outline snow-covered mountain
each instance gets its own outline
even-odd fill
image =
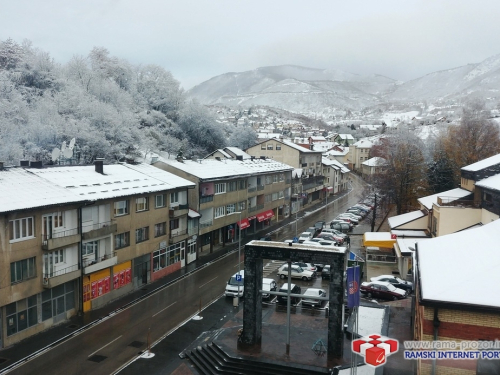
[[[401,82],[381,75],[363,76],[338,70],[326,70],[287,65],[282,66],[262,67],[251,71],[222,74],[200,84],[188,91],[189,95],[208,105],[213,104],[248,107],[252,105],[264,105],[283,109],[297,113],[326,112],[331,108],[358,110],[384,103],[393,102],[413,104],[424,101],[430,104],[447,102],[451,104],[459,102],[466,96],[473,95],[497,102],[500,98],[500,55],[495,55],[482,62],[431,73],[422,77],[406,82]]]

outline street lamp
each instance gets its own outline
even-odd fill
[[[238,228],[239,226],[238,245],[238,276],[240,276],[240,280],[236,280],[238,281],[238,293],[232,305],[236,307],[240,305],[239,304],[240,284],[241,280],[241,258],[240,254],[241,250],[241,227],[242,213],[241,211],[239,212],[232,212],[231,215],[234,214],[239,214],[239,219],[240,217]]]
[[[297,198],[298,206],[296,212],[296,233],[295,237],[297,237],[298,233],[298,212],[300,209],[300,201],[302,198],[301,196],[303,192],[303,186],[301,183],[301,192],[300,197],[298,191],[297,193]]]

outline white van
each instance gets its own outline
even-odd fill
[[[236,272],[235,274],[230,277],[227,283],[225,291],[225,296],[228,297],[237,297],[235,296],[241,297],[243,296],[244,284],[244,270],[239,271],[241,272]],[[238,282],[237,280],[237,276],[241,274],[241,278]]]

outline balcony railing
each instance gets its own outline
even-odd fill
[[[189,234],[188,233],[187,227],[186,229],[175,229],[170,232],[170,238],[173,238],[185,235]]]
[[[84,259],[83,262],[83,267],[87,267],[92,265],[97,264],[117,256],[117,255],[116,251],[114,251],[109,254],[105,254],[102,256],[101,256],[96,259]]]
[[[257,187],[249,187],[248,189],[248,193],[254,192],[257,191]]]
[[[47,240],[51,239],[60,238],[74,235],[79,233],[78,228],[72,228],[74,229],[69,229],[64,231],[60,231],[49,234],[46,234],[42,235],[42,240],[43,238],[44,244]]]
[[[440,206],[452,207],[469,208],[480,208],[480,204],[479,202],[475,202],[472,200],[463,200],[457,199],[453,197],[448,197],[442,196],[444,197],[438,197],[437,200],[437,204]]]
[[[200,229],[201,229],[212,226],[213,224],[213,220],[208,220],[210,221],[200,222],[199,225]]]
[[[53,250],[57,248],[65,247],[80,242],[80,237],[79,233],[78,228],[73,228],[75,229],[71,229],[63,231],[59,231],[54,233],[46,234],[42,235],[42,250]]]
[[[386,263],[396,263],[397,259],[397,257],[392,255],[383,255],[367,254],[367,259],[368,261]]]
[[[248,212],[254,212],[259,208],[256,206],[251,206],[253,207],[248,207]]]
[[[84,241],[109,235],[109,234],[116,233],[117,227],[116,221],[111,221],[103,222],[92,224],[82,226],[82,238]]]
[[[190,236],[194,235],[198,233],[198,227],[196,226],[197,227],[189,228],[188,229],[188,235]]]
[[[49,272],[43,272],[43,278],[51,278],[63,275],[67,273],[75,271],[79,269],[77,264],[71,266],[60,270]]]
[[[209,195],[211,196],[200,196],[200,204],[211,202],[213,201],[213,195]]]
[[[266,185],[258,185],[257,188],[258,191],[264,190],[265,186]]]
[[[321,186],[324,184],[324,176],[315,176],[311,177],[302,179],[302,182],[303,190],[306,190]]]
[[[84,225],[82,225],[82,232],[87,232],[111,226],[111,225],[115,224],[115,221],[105,221],[107,222],[102,222]]]

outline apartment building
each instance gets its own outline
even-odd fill
[[[365,139],[356,142],[352,144],[349,148],[349,152],[347,156],[347,159],[349,163],[349,169],[361,172],[362,163],[370,158],[370,151],[374,144],[370,141]]]
[[[324,197],[325,195],[325,179],[322,173],[322,152],[311,150],[286,140],[271,139],[260,143],[245,150],[249,154],[257,158],[264,157],[270,158],[282,163],[292,166],[294,169],[292,176],[292,197],[294,200],[291,213],[295,213],[300,207]]]
[[[325,177],[325,182],[327,186],[325,188],[328,195],[340,193],[348,189],[349,174],[350,170],[335,159],[330,159],[327,157],[322,157],[322,166],[323,170],[322,173]]]
[[[0,347],[8,346],[69,318],[78,311],[86,311],[100,307],[144,284],[155,280],[184,266],[189,244],[188,223],[188,189],[195,188],[193,183],[148,165],[132,165],[126,164],[106,165],[97,160],[95,166],[77,166],[43,167],[40,162],[33,162],[31,168],[10,167],[0,169],[0,212],[0,274],[5,276],[0,279]]]
[[[290,214],[291,177],[293,167],[270,159],[251,157],[245,160],[242,155],[237,158],[223,158],[216,156],[212,159],[187,160],[179,159],[175,160],[161,159],[154,163],[154,166],[172,173],[195,183],[196,188],[190,191],[189,202],[201,216],[199,223],[199,250],[212,252],[215,248],[237,240],[240,227],[243,236],[248,232],[255,232],[264,228],[275,220],[282,220]]]

